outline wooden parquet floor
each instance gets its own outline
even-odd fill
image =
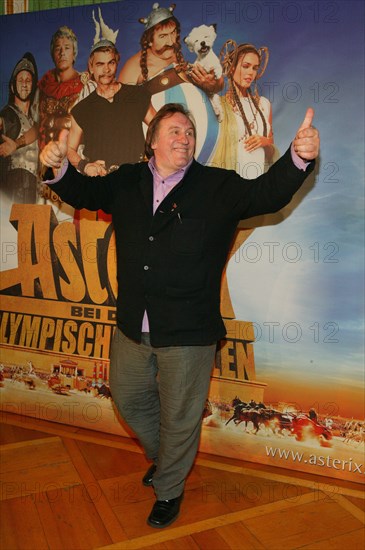
[[[188,480],[180,516],[174,524],[164,530],[155,530],[145,523],[154,501],[153,489],[142,486],[141,479],[148,465],[134,440],[3,412],[1,416],[1,525],[0,550],[75,550],[82,549],[114,550],[118,549],[183,550],[193,549],[212,550],[285,550],[297,549],[316,550],[363,550],[365,546],[364,532],[365,504],[363,487],[356,484],[208,455],[199,454]]]

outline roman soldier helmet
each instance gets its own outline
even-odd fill
[[[22,57],[17,63],[14,68],[9,82],[9,103],[14,103],[14,96],[18,96],[15,83],[17,75],[24,70],[28,71],[32,76],[32,85],[31,92],[29,97],[32,102],[37,88],[38,78],[38,74],[37,67],[34,56],[30,52],[26,52]]]

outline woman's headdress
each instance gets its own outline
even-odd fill
[[[223,44],[220,54],[220,59],[222,66],[224,75],[228,77],[232,75],[236,67],[239,58],[242,53],[246,51],[253,51],[259,56],[259,67],[255,81],[262,77],[267,67],[269,59],[269,50],[265,45],[257,49],[253,44],[245,43],[238,45],[234,40],[230,39]]]

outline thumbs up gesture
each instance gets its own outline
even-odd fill
[[[297,132],[293,143],[294,149],[298,156],[307,161],[313,160],[318,156],[320,140],[318,130],[312,126],[312,122],[314,115],[314,111],[312,108],[308,108],[303,121]]]
[[[59,135],[58,141],[50,141],[43,149],[40,154],[40,159],[42,163],[46,166],[57,169],[61,167],[63,162],[66,157],[67,153],[67,142],[69,130],[62,129]]]

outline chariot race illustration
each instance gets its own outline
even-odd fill
[[[316,442],[322,447],[331,448],[336,442],[340,442],[353,449],[365,448],[365,421],[318,414],[313,407],[307,411],[297,410],[294,404],[277,403],[277,407],[253,400],[246,402],[235,396],[230,402],[212,397],[207,399],[203,414],[203,424],[208,427],[233,428],[237,434],[245,434],[270,438],[276,437],[292,439],[298,442]],[[108,382],[108,362],[96,362],[88,368],[81,367],[77,362],[69,359],[63,359],[50,366],[49,373],[37,369],[31,359],[24,364],[0,364],[0,390],[20,390],[37,394],[40,401],[48,402],[50,393],[66,397],[82,396],[91,399],[105,399],[111,403],[111,395]]]

